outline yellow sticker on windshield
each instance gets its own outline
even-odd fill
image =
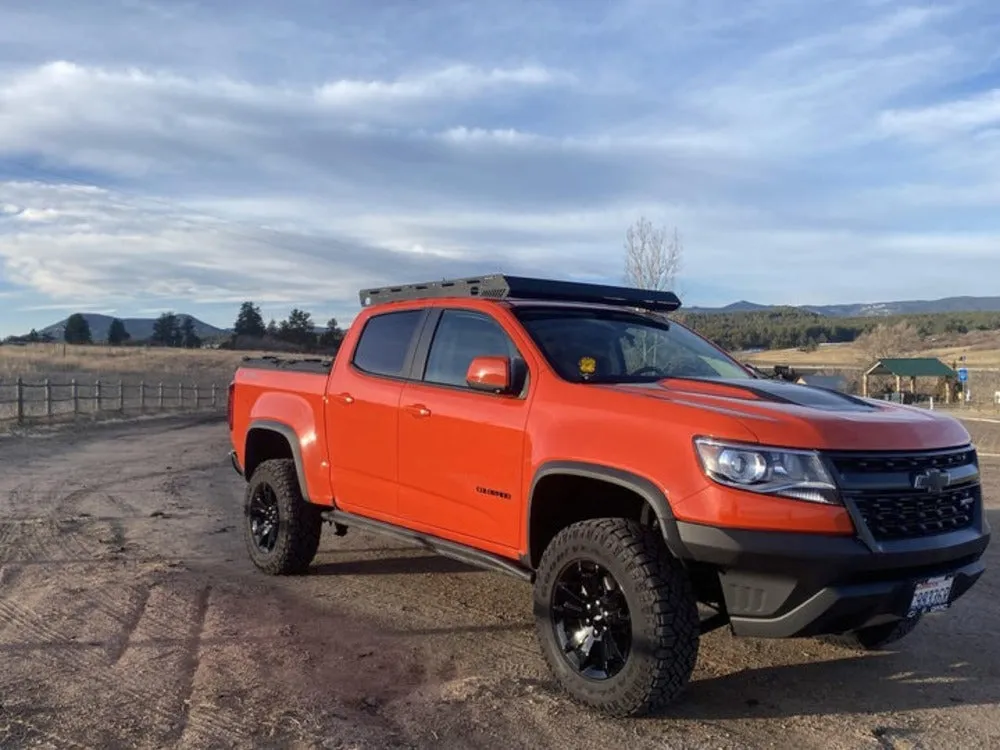
[[[596,360],[591,357],[582,357],[578,363],[579,370],[581,374],[588,375],[594,374],[596,371]]]

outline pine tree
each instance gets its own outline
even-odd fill
[[[108,344],[112,346],[119,346],[123,344],[131,338],[123,323],[120,319],[114,318],[110,324],[108,332]]]
[[[92,336],[90,326],[85,316],[79,313],[75,313],[68,318],[65,326],[64,339],[68,344],[92,344]]]
[[[186,316],[181,326],[181,340],[180,345],[188,349],[200,348],[202,344],[202,340],[197,334],[193,320],[190,316]]]
[[[263,338],[266,331],[262,315],[259,307],[249,300],[242,303],[238,316],[234,325],[234,332],[236,336],[245,336],[255,338]]]

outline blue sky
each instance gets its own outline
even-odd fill
[[[927,4],[871,0],[550,1],[538,0],[300,0],[272,1],[6,0],[0,7],[0,336],[43,326],[79,309],[133,317],[173,309],[228,326],[242,299],[255,299],[268,317],[283,318],[293,305],[310,310],[317,321],[352,318],[360,287],[503,270],[567,278],[622,280],[624,231],[640,214],[680,232],[685,246],[680,291],[687,305],[723,304],[736,300],[800,304],[1000,294],[1000,5],[990,0]]]

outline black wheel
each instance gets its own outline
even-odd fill
[[[869,651],[878,651],[895,642],[899,641],[913,631],[922,619],[921,614],[914,617],[867,627],[844,635],[832,636],[825,638],[830,642],[851,648]]]
[[[697,607],[691,584],[683,568],[669,553],[659,533],[627,519],[606,518],[575,523],[556,535],[541,558],[534,589],[536,628],[547,663],[565,690],[577,700],[615,716],[634,716],[652,712],[676,700],[686,688],[697,659],[700,631]]]
[[[322,521],[319,508],[304,501],[300,491],[294,463],[286,459],[276,459],[263,462],[256,469],[246,487],[244,506],[244,536],[251,560],[258,569],[272,575],[301,574],[309,567],[318,549],[322,528]]]

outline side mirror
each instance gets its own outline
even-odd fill
[[[501,394],[510,392],[512,384],[511,369],[511,360],[507,357],[495,356],[474,357],[467,370],[466,381],[470,388],[481,391]]]

